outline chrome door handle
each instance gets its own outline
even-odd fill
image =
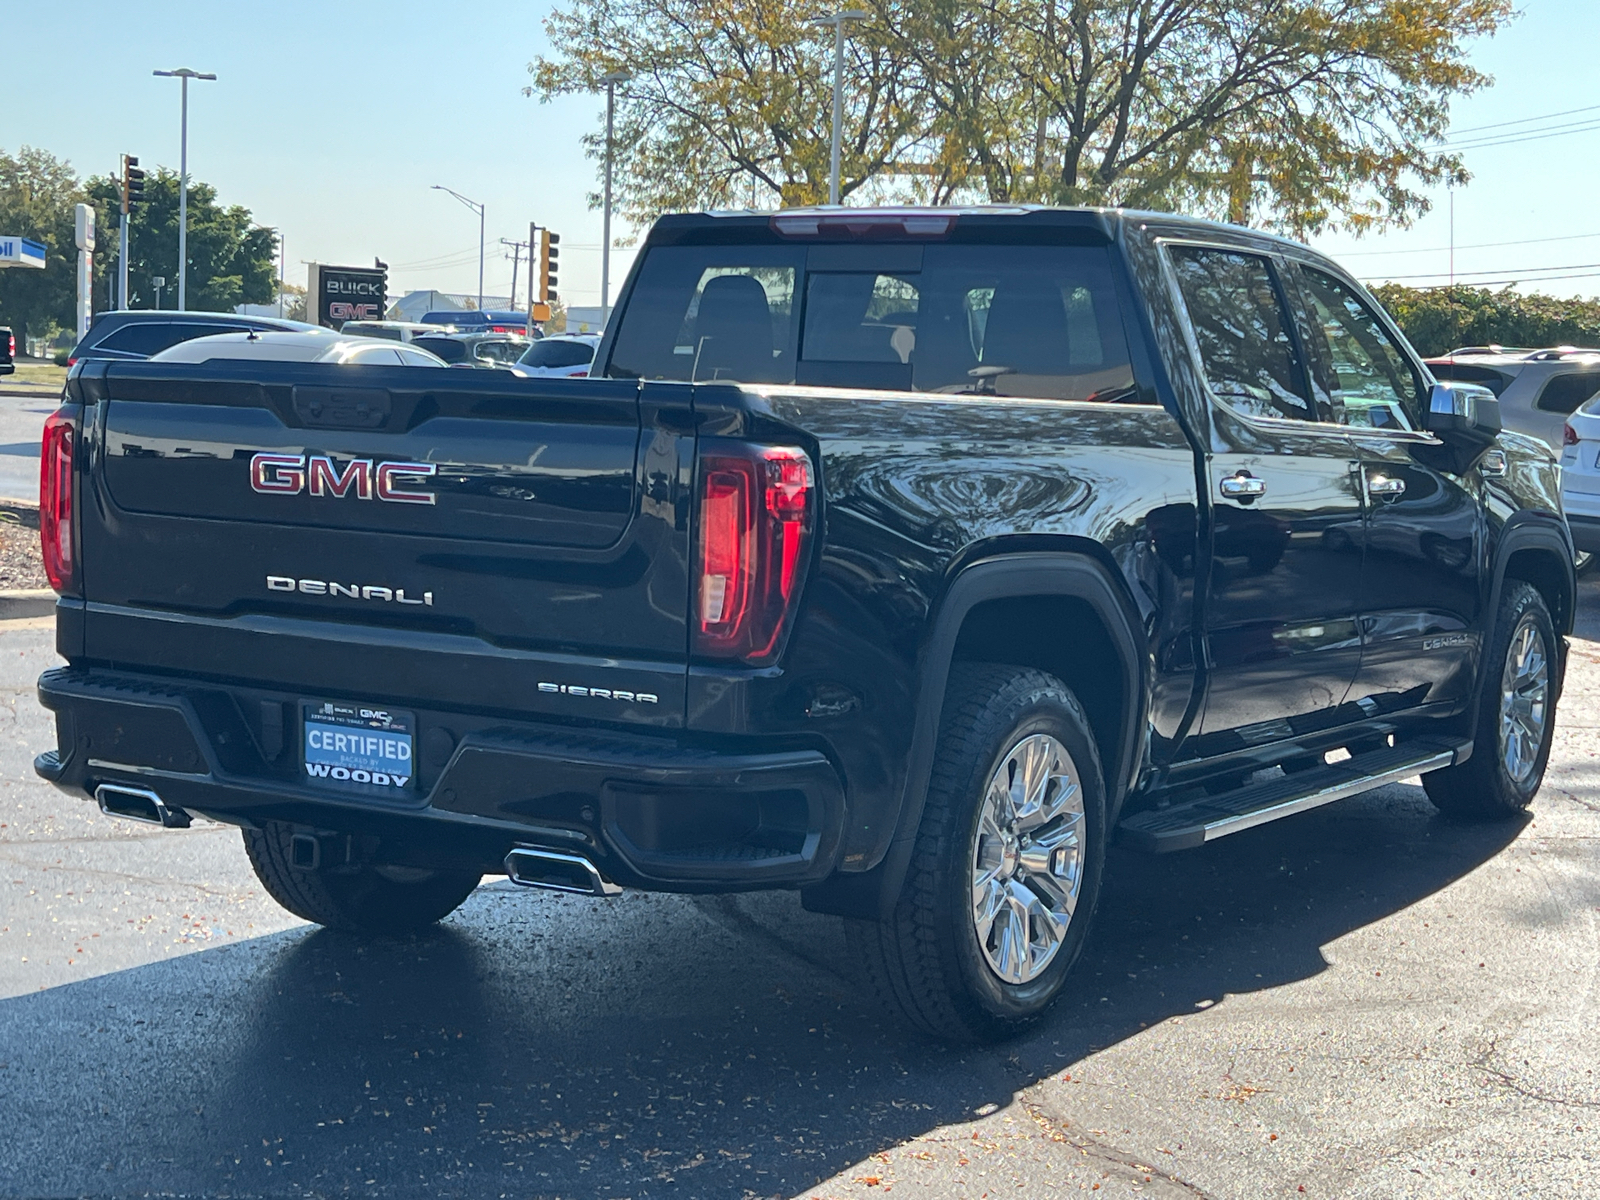
[[[1383,499],[1394,499],[1404,494],[1406,490],[1406,484],[1403,478],[1397,478],[1380,474],[1369,476],[1367,482],[1367,488],[1369,496]]]
[[[1266,481],[1252,476],[1247,470],[1241,470],[1232,475],[1222,477],[1219,482],[1220,493],[1225,498],[1247,503],[1265,494],[1267,487]]]

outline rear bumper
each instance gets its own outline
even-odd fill
[[[37,774],[73,794],[90,797],[101,783],[129,784],[155,791],[166,805],[243,825],[269,820],[362,837],[369,858],[418,866],[474,866],[492,874],[514,846],[537,846],[585,855],[618,883],[655,890],[720,891],[811,883],[827,876],[835,866],[846,805],[838,773],[821,751],[803,748],[732,752],[689,745],[675,739],[427,711],[416,712],[417,787],[402,800],[355,795],[303,777],[298,696],[252,689],[193,685],[149,675],[76,667],[46,672],[39,681],[39,700],[56,714],[58,746],[35,760]]]

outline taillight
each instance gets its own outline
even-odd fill
[[[69,369],[74,366],[75,366],[78,360],[74,357],[69,357],[66,364]]]
[[[73,544],[73,467],[78,422],[65,408],[51,415],[45,423],[41,444],[40,520],[43,566],[51,587],[60,594],[72,590],[75,582],[75,560]]]
[[[1577,445],[1579,441],[1578,435],[1575,429],[1569,424],[1563,424],[1562,442],[1563,446]]]
[[[760,662],[772,657],[779,647],[804,578],[815,517],[816,489],[810,458],[799,448],[754,446],[710,441],[704,443],[699,465],[698,578],[695,595],[696,649],[705,656]]]

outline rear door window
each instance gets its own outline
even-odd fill
[[[1600,371],[1591,370],[1557,375],[1548,380],[1539,394],[1536,407],[1542,411],[1570,415],[1600,391]]]
[[[111,333],[97,345],[104,349],[143,355],[147,357],[185,341],[216,334],[241,332],[248,327],[223,323],[147,321],[130,324]]]
[[[518,361],[521,365],[539,368],[564,368],[588,364],[593,358],[593,348],[582,342],[556,339],[546,339],[533,343]]]
[[[1264,256],[1210,247],[1174,245],[1168,250],[1200,353],[1201,363],[1210,389],[1234,408],[1252,416],[1315,420],[1300,354],[1291,332],[1292,324],[1271,263]]]
[[[435,355],[448,364],[454,364],[465,360],[467,353],[465,345],[459,341],[447,338],[424,337],[414,339],[412,344]]]

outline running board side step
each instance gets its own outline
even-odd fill
[[[1137,812],[1118,823],[1122,841],[1135,848],[1158,854],[1183,850],[1423,773],[1464,761],[1471,755],[1472,741],[1417,739],[1391,747],[1384,747],[1309,771],[1249,785],[1234,792]]]

